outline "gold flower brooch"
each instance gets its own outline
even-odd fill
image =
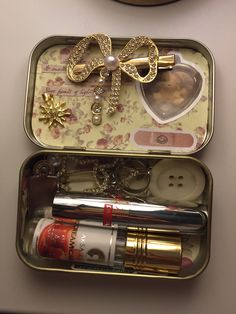
[[[95,34],[84,38],[74,47],[69,58],[67,68],[67,77],[73,82],[82,82],[87,79],[94,70],[99,70],[100,75],[98,83],[94,90],[94,99],[91,107],[92,117],[92,123],[95,125],[100,125],[102,121],[102,95],[104,92],[104,84],[110,75],[111,77],[111,92],[109,97],[108,106],[106,109],[106,114],[111,116],[116,112],[121,88],[121,73],[123,72],[133,79],[142,83],[148,83],[154,80],[157,74],[158,69],[171,69],[175,62],[175,57],[172,55],[159,56],[158,49],[154,42],[150,38],[143,36],[132,38],[118,54],[117,56],[112,53],[112,45],[111,40],[106,34]],[[89,48],[89,45],[93,42],[97,42],[103,57],[94,57],[85,64],[80,62]],[[147,53],[147,57],[141,58],[132,58],[132,56],[140,47],[146,47]],[[144,68],[148,69],[144,75],[140,75],[138,71],[139,68]]]

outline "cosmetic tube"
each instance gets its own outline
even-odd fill
[[[204,232],[207,222],[207,217],[204,211],[205,207],[193,208],[195,209],[184,208],[180,208],[172,206],[167,206],[142,202],[136,202],[129,200],[121,200],[109,198],[84,196],[73,194],[56,194],[54,198],[51,213],[51,217],[61,217],[79,220],[91,220],[101,222],[107,226],[111,226],[116,223],[120,226],[153,228],[156,229],[175,230],[187,233],[195,233]]]

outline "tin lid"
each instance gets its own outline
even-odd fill
[[[171,70],[159,66],[156,78],[148,83],[143,83],[132,78],[122,71],[121,78],[121,86],[119,94],[119,101],[116,107],[116,112],[112,115],[106,114],[106,110],[109,106],[109,96],[111,92],[111,80],[108,78],[103,85],[101,122],[98,126],[92,119],[91,105],[94,104],[94,90],[99,84],[99,73],[98,68],[88,69],[89,75],[83,82],[75,83],[67,78],[67,66],[69,58],[76,44],[81,41],[82,37],[55,36],[44,39],[34,48],[30,58],[26,96],[24,123],[26,133],[32,141],[41,147],[51,149],[63,149],[97,151],[101,151],[111,154],[117,151],[124,151],[128,153],[158,153],[184,155],[192,154],[202,149],[210,141],[213,131],[214,99],[213,95],[214,83],[214,62],[211,54],[207,48],[200,43],[192,40],[178,39],[163,39],[153,40],[159,51],[159,62],[163,56],[175,55],[175,64]],[[88,68],[95,59],[101,56],[101,52],[97,43],[93,42],[84,48],[80,61],[83,69]],[[112,56],[118,55],[130,39],[125,38],[112,38]],[[143,46],[126,59],[139,59],[147,57],[147,49]],[[146,75],[145,68],[141,67],[137,72],[141,75]]]

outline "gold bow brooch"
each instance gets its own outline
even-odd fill
[[[94,100],[91,107],[92,117],[92,123],[95,125],[100,125],[102,121],[102,98],[101,96],[104,92],[104,84],[106,79],[111,75],[111,91],[106,112],[110,116],[114,114],[117,108],[121,86],[121,73],[124,72],[133,79],[143,83],[148,83],[154,80],[157,74],[158,68],[163,69],[171,69],[175,62],[174,55],[159,56],[158,49],[154,42],[150,38],[143,36],[132,38],[118,54],[118,56],[112,55],[112,45],[111,40],[106,34],[95,34],[84,38],[74,47],[69,58],[67,68],[67,75],[70,80],[77,83],[85,81],[94,70],[99,69],[100,71],[100,76],[98,84],[94,90]],[[98,43],[101,52],[104,57],[95,57],[86,64],[79,63],[88,49],[89,45],[94,41]],[[130,58],[134,52],[142,46],[147,47],[147,58]],[[140,75],[138,71],[140,67],[149,69],[144,76]]]

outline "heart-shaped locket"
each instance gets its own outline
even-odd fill
[[[199,101],[202,95],[203,85],[203,76],[192,65],[184,63],[179,63],[174,66],[172,70],[160,71],[159,72],[155,80],[148,84],[138,84],[137,87],[143,101],[144,108],[157,122],[162,124],[171,122],[184,115],[192,109]]]

